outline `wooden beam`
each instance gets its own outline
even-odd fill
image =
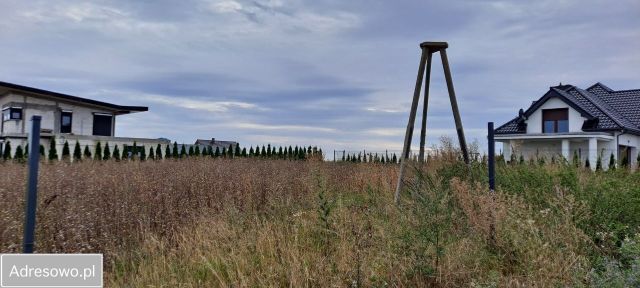
[[[420,95],[421,87],[425,69],[426,59],[429,52],[423,48],[419,66],[418,74],[417,76],[409,119],[406,130],[404,143],[403,150],[400,161],[400,169],[397,188],[396,189],[394,198],[394,202],[398,204],[400,192],[402,188],[403,183],[402,181],[404,174],[406,163],[409,158],[410,149],[411,143],[414,127],[415,118]]]
[[[423,109],[420,141],[419,161],[424,163],[425,157],[426,127],[427,121],[428,101],[429,97],[430,77],[431,73],[432,53],[427,48],[427,58],[426,75],[424,81],[425,85],[424,90],[423,105]]]
[[[446,50],[442,49],[440,52],[443,67],[449,96],[454,116],[457,133],[461,150],[462,150],[464,160],[466,164],[469,164],[469,157],[465,138],[462,124],[460,116],[455,93],[452,79]]]

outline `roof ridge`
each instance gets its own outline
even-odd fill
[[[596,83],[587,88],[586,90],[588,90],[597,86],[601,87],[602,88],[608,92],[614,92],[616,91],[612,89],[604,84],[600,82],[596,82]]]
[[[618,90],[612,91],[612,93],[626,92],[635,91],[640,91],[640,88],[636,89],[632,89]]]

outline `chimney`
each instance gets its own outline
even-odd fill
[[[211,138],[211,142],[214,143],[215,143],[215,138]]]

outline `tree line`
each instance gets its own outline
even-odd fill
[[[234,158],[263,158],[274,159],[303,160],[313,158],[323,160],[323,151],[315,146],[287,146],[274,147],[270,144],[242,149],[238,144],[227,147],[216,147],[215,150],[210,146],[201,149],[199,145],[188,145],[175,143],[165,145],[157,144],[155,148],[150,146],[148,150],[143,146],[138,146],[135,141],[132,146],[123,145],[122,149],[116,144],[112,149],[108,142],[103,145],[98,141],[93,150],[86,144],[83,150],[78,140],[75,144],[72,152],[68,141],[64,142],[60,157],[56,147],[55,138],[51,138],[48,149],[47,159],[51,161],[58,160],[77,160],[90,159],[99,161],[114,160],[119,161],[125,159],[142,160],[159,160],[164,158],[175,159],[180,159],[191,157]],[[3,160],[10,160],[23,161],[27,159],[29,149],[27,144],[24,149],[19,145],[11,156],[12,145],[8,140],[0,152]],[[40,155],[45,159],[45,147],[40,144],[39,151]]]

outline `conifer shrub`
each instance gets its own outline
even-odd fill
[[[186,149],[184,144],[181,145],[181,146],[179,158],[185,158],[187,155]]]
[[[611,153],[609,163],[609,169],[611,170],[615,170],[616,168],[616,166],[615,157],[613,153]]]
[[[174,141],[172,152],[172,157],[177,159],[178,157],[179,159],[179,153],[177,141]]]
[[[102,151],[102,146],[100,142],[98,141],[96,144],[95,150],[94,153],[94,160],[98,160],[98,161],[102,160],[103,156]]]
[[[79,141],[76,141],[76,143],[74,147],[73,155],[73,159],[76,160],[81,160],[82,156],[81,145],[80,147]]]
[[[10,160],[12,155],[11,154],[11,145],[10,141],[7,141],[4,145],[3,156],[3,160]]]
[[[50,161],[54,160],[58,160],[58,156],[56,147],[55,138],[56,137],[52,137],[50,140],[49,154],[48,158]]]
[[[147,158],[146,153],[144,147],[141,147],[144,149],[141,149],[139,157],[140,161],[145,161]]]
[[[103,157],[102,159],[106,161],[106,160],[110,160],[112,155],[111,152],[108,141],[107,143],[106,141],[103,153]]]
[[[149,150],[149,154],[148,158],[151,160],[155,160],[155,156],[154,152],[153,147],[150,147]]]
[[[158,143],[155,151],[155,157],[158,161],[159,160],[163,159],[162,151],[160,143],[159,145]]]
[[[68,160],[70,157],[70,150],[69,145],[67,141],[65,141],[63,145],[62,154],[62,159],[64,160]]]
[[[39,152],[42,157],[46,156],[45,155],[45,148],[41,143],[39,146]]]
[[[119,161],[121,160],[121,153],[117,144],[114,147],[112,156],[114,160]]]
[[[89,145],[87,144],[84,149],[83,155],[85,159],[90,159],[92,158],[92,154],[90,150]]]
[[[13,159],[19,162],[23,162],[24,160],[24,154],[23,149],[21,145],[18,145],[16,148],[16,150]]]

